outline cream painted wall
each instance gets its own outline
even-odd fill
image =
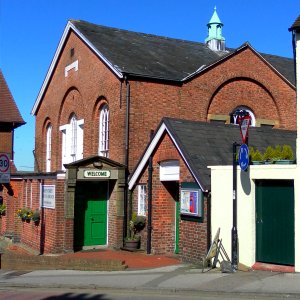
[[[300,273],[300,168],[299,161],[297,158],[297,168],[295,180],[295,271]],[[297,87],[296,85],[297,93],[297,132],[300,133],[300,31],[295,36],[296,41],[295,45],[296,49],[295,50],[296,58],[295,56],[296,64],[296,77]],[[297,133],[296,152],[296,157],[300,159],[300,140]]]
[[[256,233],[255,220],[255,179],[294,179],[296,172],[296,165],[269,165],[257,166],[251,165],[249,171],[245,172],[241,171],[238,166],[237,177],[237,224],[239,244],[239,262],[251,267],[255,262],[255,237]],[[211,166],[211,197],[211,218],[212,238],[220,226],[220,237],[227,253],[231,259],[231,240],[232,218],[232,191],[233,187],[232,178],[232,166]],[[299,257],[296,255],[297,259],[296,266],[300,265]],[[295,247],[295,254],[297,253],[296,249],[300,249]],[[296,200],[295,202],[295,209],[296,211]],[[295,219],[297,215],[295,211]]]

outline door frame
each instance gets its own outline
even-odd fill
[[[295,193],[294,195],[295,184],[294,180],[276,179],[270,179],[266,180],[257,180],[255,184],[255,246],[255,260],[258,262],[274,264],[287,265],[295,265]],[[268,204],[274,213],[273,205],[271,208],[269,197],[269,203],[265,203],[263,207],[263,199],[258,199],[258,187],[261,183],[263,188],[263,186],[272,188],[272,182],[275,188],[279,186],[274,183],[281,182],[282,188],[287,187],[287,188],[292,187],[292,200],[290,197],[286,198],[290,201],[288,206],[283,203],[280,204],[288,208],[282,212],[286,213],[282,216],[277,215],[277,217],[275,221],[279,219],[286,220],[290,220],[291,216],[287,213],[292,213],[292,225],[286,224],[289,225],[289,231],[287,236],[292,236],[292,241],[288,240],[286,241],[292,244],[287,249],[289,253],[286,257],[289,258],[280,257],[281,254],[274,254],[274,256],[264,254],[265,248],[263,249],[261,248],[267,246],[262,242],[259,244],[259,236],[257,235],[261,234],[261,238],[265,238],[266,234],[263,230],[263,222],[268,220],[267,226],[271,226],[271,223],[274,222],[274,218],[269,218],[272,214],[265,214],[264,210],[269,208],[265,206]],[[276,235],[272,233],[271,240],[273,241],[272,237]],[[284,227],[283,221],[279,223],[283,225],[282,227]],[[259,203],[262,207],[260,208],[258,207]],[[282,246],[282,241],[278,244]],[[292,229],[292,235],[289,234]],[[290,259],[290,255],[294,256]],[[260,247],[260,254],[258,252]],[[276,242],[276,239],[273,240]],[[261,232],[259,233],[259,229]],[[263,197],[264,195],[260,196]]]

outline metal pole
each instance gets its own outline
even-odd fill
[[[237,149],[238,143],[234,142],[233,145],[233,225],[231,234],[232,242],[232,254],[231,258],[232,262],[232,268],[235,272],[238,268],[238,240],[237,219],[237,163],[236,159]]]
[[[153,159],[152,155],[150,155],[148,163],[148,213],[147,232],[147,254],[151,254],[152,232],[152,186],[153,166]],[[154,133],[154,132],[152,129],[150,132],[150,140],[151,140]]]

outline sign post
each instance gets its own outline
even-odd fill
[[[9,183],[10,181],[10,162],[9,155],[5,153],[0,153],[0,183]]]
[[[240,146],[239,155],[238,161],[240,166],[243,171],[247,170],[249,163],[249,152],[247,144],[248,132],[249,126],[251,121],[251,117],[250,117],[248,112],[244,110],[238,110],[233,114],[237,116],[237,120],[239,124],[242,138],[242,145],[235,142],[233,144],[233,196],[232,194],[233,200],[233,222],[231,234],[231,255],[232,271],[236,271],[238,268],[238,240],[237,219],[237,161],[236,157],[237,151],[237,147]]]

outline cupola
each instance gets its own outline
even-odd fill
[[[208,36],[205,40],[205,42],[211,50],[216,51],[225,51],[225,39],[222,35],[222,29],[223,25],[220,20],[219,18],[215,6],[214,11],[214,12],[208,24],[207,23],[208,29]]]

